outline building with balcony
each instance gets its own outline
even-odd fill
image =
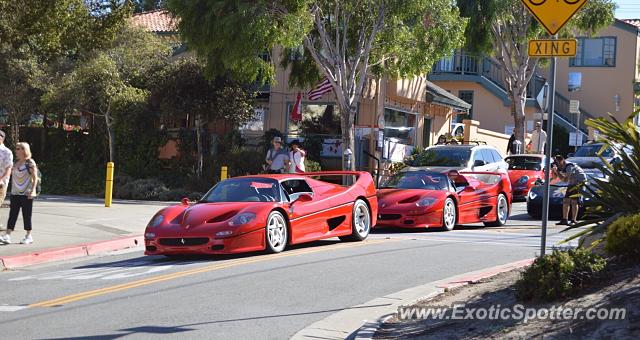
[[[577,54],[575,58],[558,58],[557,73],[557,92],[563,97],[579,100],[582,113],[580,119],[581,127],[584,126],[584,117],[608,117],[608,112],[619,120],[624,120],[640,106],[640,20],[616,20],[612,25],[591,37],[583,36],[578,38]],[[581,87],[578,91],[570,92],[568,86],[569,77],[572,73],[581,75]]]
[[[621,121],[640,106],[640,20],[616,20],[613,24],[592,37],[578,37],[578,50],[575,58],[558,58],[556,85],[555,118],[556,123],[569,131],[573,131],[578,127],[586,139],[587,131],[584,121],[589,118],[608,117],[609,112]],[[457,51],[450,57],[442,59],[434,67],[429,79],[441,87],[469,103],[473,104],[469,114],[471,118],[480,122],[483,128],[509,134],[513,126],[513,119],[510,114],[511,104],[504,86],[503,75],[504,71],[492,57],[481,57],[470,55],[462,51]],[[535,98],[540,92],[549,77],[549,69],[542,68],[537,71],[527,90],[526,112],[526,124],[528,132],[532,130],[534,120],[539,119],[542,111]],[[570,113],[570,103],[572,99],[580,101],[580,115]],[[580,88],[569,89],[569,77],[582,80]],[[458,116],[457,121],[470,117]]]

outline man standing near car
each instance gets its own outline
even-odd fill
[[[586,175],[582,168],[575,163],[567,162],[565,158],[561,155],[555,155],[555,164],[552,168],[553,174],[562,181],[566,182],[568,186],[563,200],[562,213],[562,220],[555,225],[572,225],[577,223],[579,204],[582,200],[581,187],[587,179]],[[568,222],[569,214],[569,209],[571,209],[572,218]]]
[[[531,153],[536,154],[543,154],[547,138],[547,134],[542,128],[542,122],[536,122],[534,130],[531,135],[531,139],[527,146]]]
[[[272,147],[268,151],[265,160],[268,166],[267,171],[269,173],[285,173],[289,166],[289,155],[287,151],[282,146],[282,138],[277,136],[272,139]]]

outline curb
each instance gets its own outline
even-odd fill
[[[293,335],[290,339],[371,339],[380,324],[394,315],[399,307],[413,304],[418,301],[432,298],[448,290],[460,287],[486,279],[511,270],[528,266],[535,260],[531,258],[466,273],[407,289],[371,300],[365,303],[347,308],[331,315],[324,319],[312,324]]]
[[[110,240],[81,244],[58,248],[45,249],[31,253],[10,256],[0,257],[0,261],[2,264],[2,270],[8,270],[27,266],[71,259],[87,256],[96,255],[119,250],[136,247],[144,244],[143,235],[139,234]]]

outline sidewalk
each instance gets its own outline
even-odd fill
[[[344,309],[302,329],[292,336],[291,340],[326,339],[371,339],[381,323],[395,314],[400,306],[408,306],[422,300],[434,297],[449,290],[477,282],[511,270],[525,267],[530,265],[534,259],[526,259],[492,267],[461,274],[404,290],[371,300],[363,304]]]
[[[104,207],[103,200],[91,198],[52,196],[41,196],[34,202],[33,219],[33,232],[34,243],[29,245],[18,244],[24,235],[22,220],[19,217],[15,230],[12,235],[12,245],[0,245],[0,259],[10,258],[14,260],[17,255],[33,254],[35,258],[46,250],[54,248],[74,252],[73,246],[91,244],[93,248],[105,251],[121,249],[129,246],[128,241],[135,246],[133,236],[137,236],[142,240],[140,236],[151,217],[162,207],[177,203],[115,200],[110,208]],[[9,208],[0,208],[0,221],[1,229],[5,230],[9,212]],[[30,264],[21,260],[16,263],[20,266]],[[120,242],[101,243],[101,241],[116,240]],[[47,262],[42,258],[35,263]],[[143,242],[138,242],[141,247]]]

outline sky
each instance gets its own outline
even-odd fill
[[[616,11],[616,18],[623,19],[640,19],[640,0],[615,0],[618,7]]]

